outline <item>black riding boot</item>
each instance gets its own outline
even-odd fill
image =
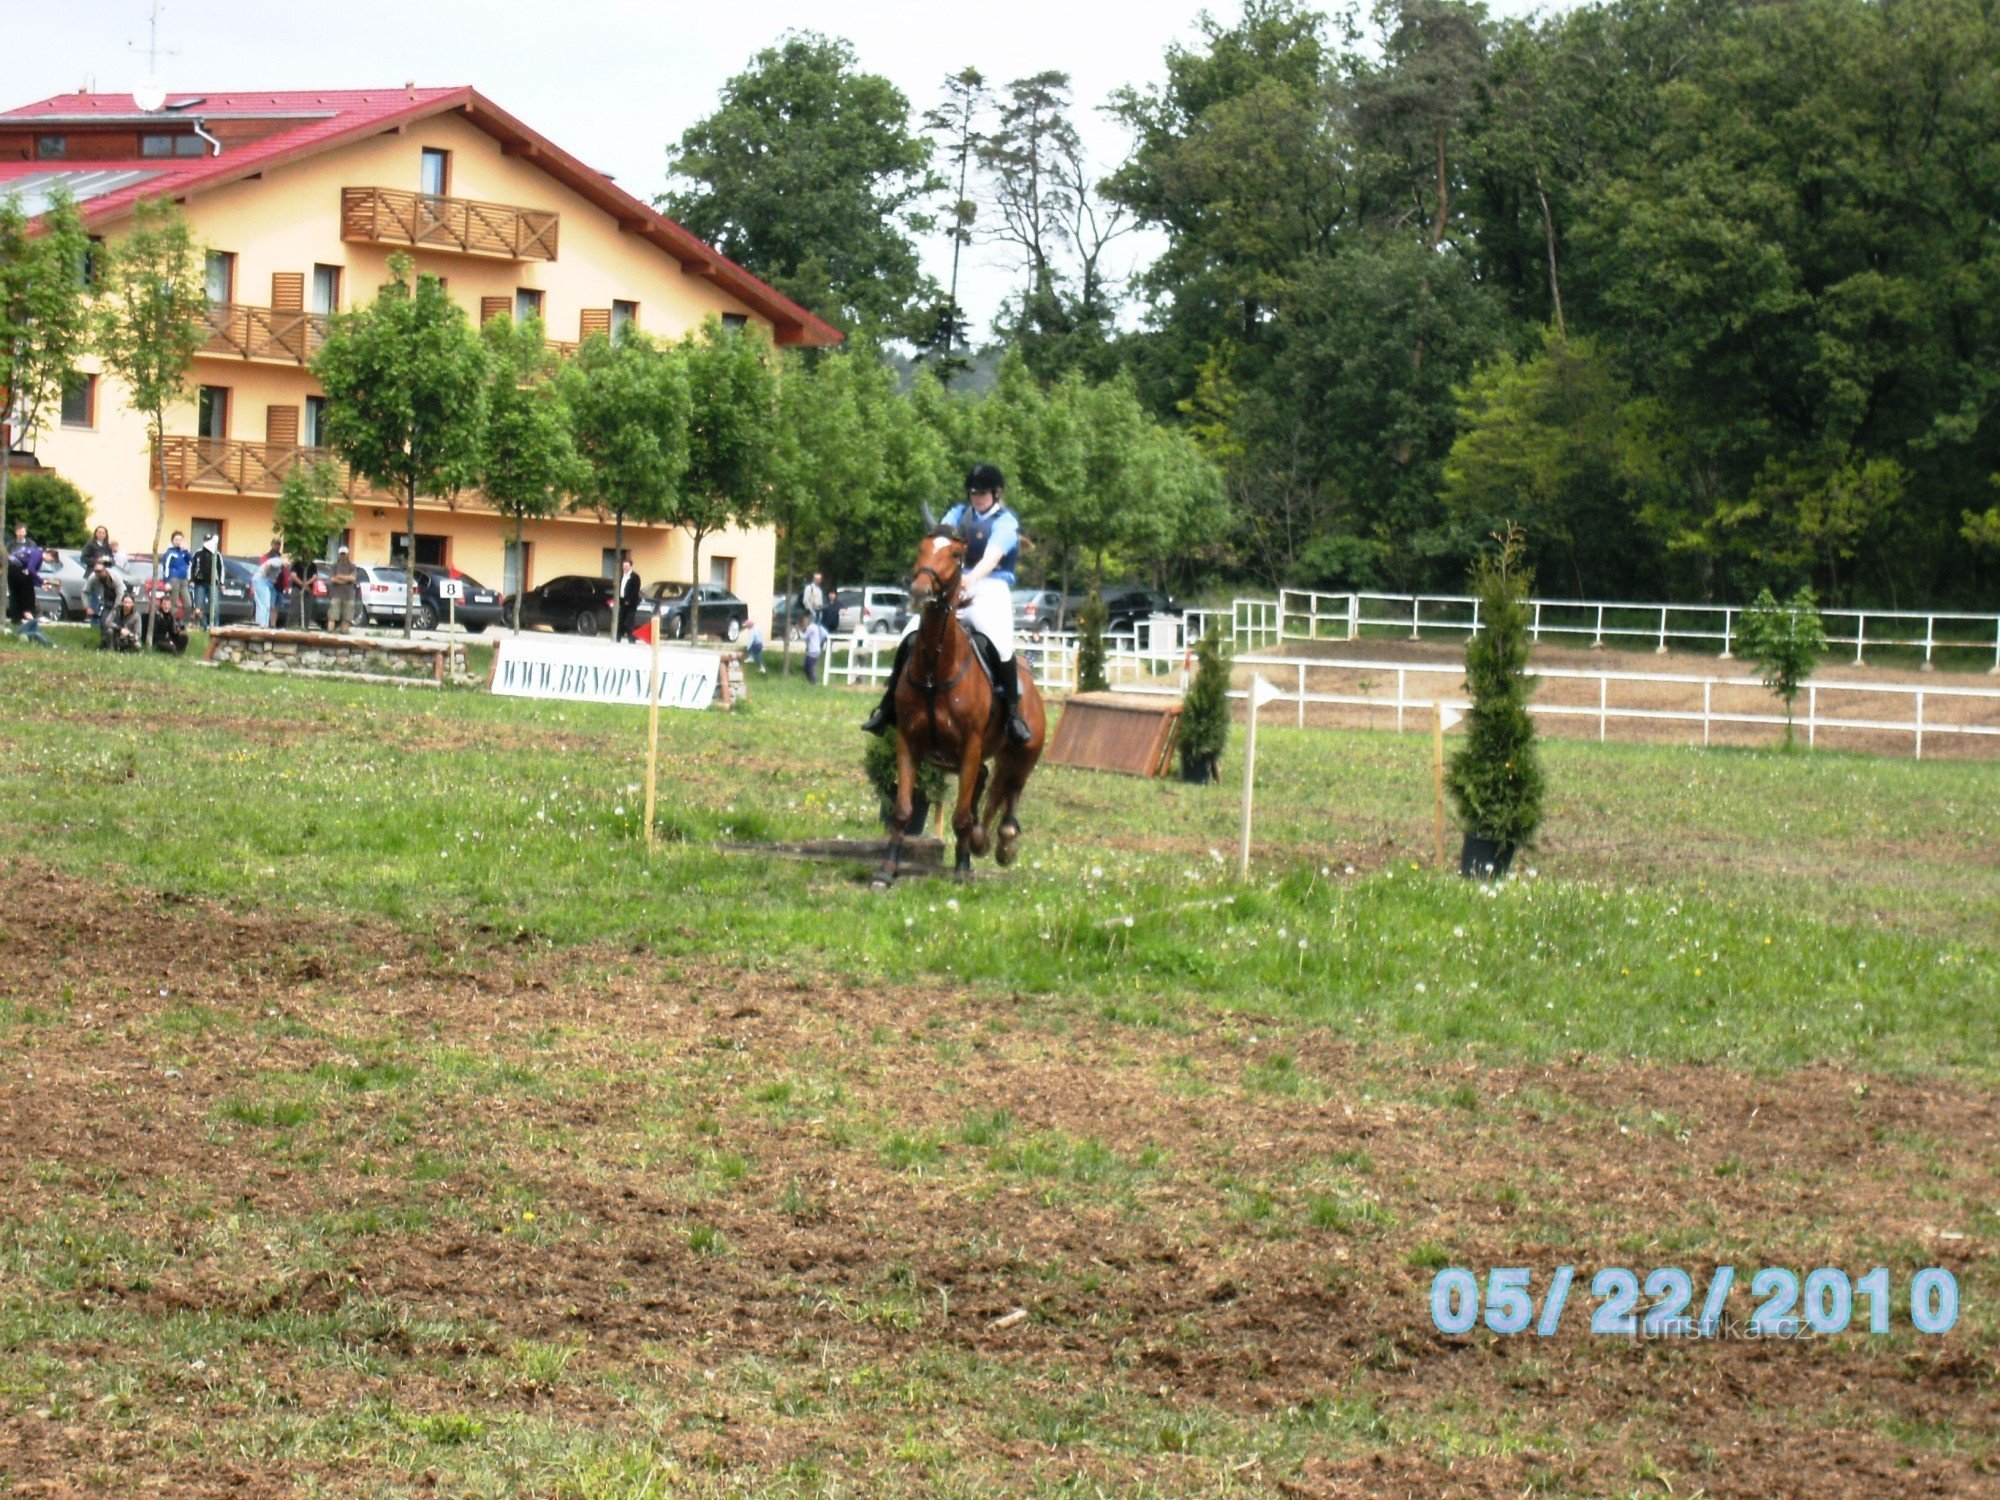
[[[897,686],[915,640],[915,632],[908,632],[901,639],[881,701],[860,727],[866,732],[874,734],[886,733],[895,724],[894,701]]]
[[[1032,730],[1020,712],[1020,679],[1016,663],[1012,658],[996,663],[995,682],[1006,716],[1006,734],[1014,744],[1026,746],[1033,738]]]

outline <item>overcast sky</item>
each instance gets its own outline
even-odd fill
[[[1123,150],[1123,134],[1094,110],[1120,84],[1156,82],[1168,44],[1193,39],[1199,0],[1009,0],[981,5],[852,0],[746,0],[733,4],[655,0],[352,0],[327,8],[246,0],[172,0],[159,6],[160,78],[170,91],[469,85],[648,201],[666,186],[666,146],[714,106],[722,83],[787,29],[816,30],[853,42],[863,66],[895,80],[919,114],[937,101],[942,78],[971,64],[996,81],[1052,69],[1071,72],[1086,142],[1108,168]],[[146,71],[148,0],[0,0],[0,29],[10,59],[3,108],[88,85],[101,92],[129,92]],[[992,254],[974,249],[961,273],[961,298],[982,334],[1011,282]],[[925,247],[927,266],[944,282],[950,253],[941,236]],[[1127,239],[1121,274],[1148,248]],[[1496,13],[1526,14],[1525,0],[1499,0]],[[1211,7],[1233,16],[1234,0]]]

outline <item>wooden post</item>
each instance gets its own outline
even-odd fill
[[[649,855],[656,847],[655,820],[660,681],[659,652],[660,623],[657,611],[650,627],[651,662],[649,680],[649,707],[647,769],[645,799],[646,844]]]
[[[1444,752],[1445,706],[1441,698],[1435,703],[1434,734],[1434,789],[1435,793],[1434,830],[1435,867],[1441,872],[1445,869],[1445,817]]]
[[[1253,796],[1259,703],[1257,688],[1258,679],[1253,677],[1249,698],[1249,713],[1244,762],[1244,780],[1242,796],[1239,847],[1239,879],[1247,880],[1249,875],[1253,809]]]

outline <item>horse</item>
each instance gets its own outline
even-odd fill
[[[1042,753],[1047,735],[1043,702],[1025,661],[1017,655],[1009,666],[1020,675],[1020,712],[1033,733],[1026,746],[1012,743],[985,672],[975,669],[975,647],[956,609],[963,576],[965,545],[957,530],[934,529],[919,546],[910,593],[920,610],[920,625],[895,695],[898,778],[895,815],[887,858],[872,880],[879,889],[892,883],[897,874],[920,761],[957,772],[958,794],[952,825],[956,838],[955,877],[963,882],[971,877],[973,856],[992,852],[1002,868],[1013,863],[1020,830],[1015,814],[1022,791]],[[983,818],[974,815],[982,790],[987,792]],[[994,761],[990,790],[987,764]]]

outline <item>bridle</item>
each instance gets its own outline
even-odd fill
[[[968,647],[956,671],[948,680],[941,683],[932,678],[917,680],[914,670],[910,673],[911,683],[924,693],[931,716],[935,721],[937,693],[952,689],[964,676],[975,654]],[[927,614],[934,607],[952,613],[957,586],[947,590],[943,576],[932,566],[924,564],[916,568],[912,576],[913,592],[915,583],[927,574],[933,580],[935,591],[922,607]],[[959,628],[954,617],[946,628]]]

